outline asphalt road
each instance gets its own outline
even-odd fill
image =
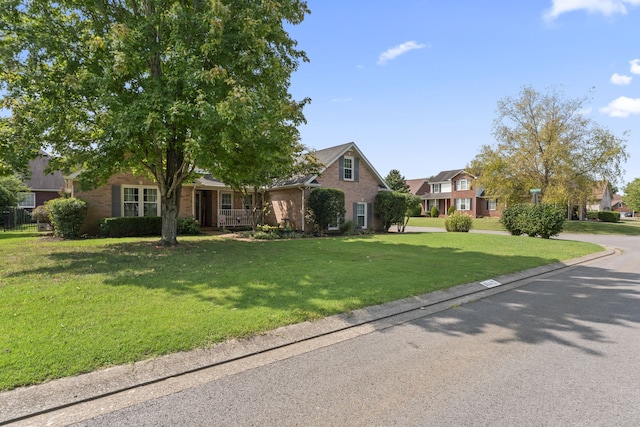
[[[532,279],[518,288],[384,328],[372,329],[349,339],[305,352],[296,352],[266,363],[237,367],[235,372],[215,376],[210,380],[181,378],[174,381],[191,381],[193,385],[178,387],[175,393],[160,393],[152,390],[131,390],[131,399],[141,403],[84,421],[77,425],[90,426],[135,425],[146,426],[204,425],[219,426],[467,426],[476,425],[499,426],[640,426],[640,239],[636,237],[573,235],[562,238],[591,241],[619,249],[617,254]],[[148,393],[147,397],[140,399],[139,393]]]

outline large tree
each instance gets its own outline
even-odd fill
[[[607,180],[614,183],[621,174],[621,167],[628,157],[624,138],[619,138],[584,115],[586,98],[567,99],[557,89],[542,93],[525,86],[517,98],[507,97],[499,101],[497,107],[498,115],[494,122],[493,134],[498,143],[494,146],[484,145],[469,166],[469,170],[479,176],[478,185],[485,190],[486,197],[495,198],[507,203],[518,202],[530,196],[530,189],[541,189],[541,199],[548,203],[578,205],[587,201],[599,180]]]
[[[22,169],[38,149],[45,148],[54,154],[53,167],[82,169],[82,185],[93,187],[104,183],[109,176],[118,171],[145,173],[157,181],[161,198],[162,224],[162,244],[175,244],[181,187],[199,167],[225,181],[240,182],[238,177],[252,173],[256,165],[272,164],[287,167],[301,151],[297,126],[304,121],[302,110],[306,100],[295,102],[289,93],[290,76],[306,57],[284,28],[285,23],[300,24],[308,11],[306,2],[299,0],[42,0],[4,0],[0,6],[0,81],[5,91],[3,105],[12,112],[10,118],[0,123],[0,150],[12,147],[5,160]]]
[[[624,187],[624,195],[622,199],[627,205],[631,209],[636,212],[640,212],[640,178],[636,178]]]

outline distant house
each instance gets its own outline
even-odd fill
[[[619,194],[614,194],[612,197],[612,202],[611,211],[619,212],[621,217],[631,217],[637,215],[634,211],[630,209]]]
[[[389,191],[388,185],[353,142],[313,152],[323,167],[319,174],[296,177],[261,190],[269,205],[269,214],[264,220],[271,225],[279,225],[286,221],[287,225],[301,231],[312,231],[311,225],[307,221],[307,199],[311,190],[318,187],[339,188],[345,192],[346,220],[352,220],[358,229],[375,229],[378,225],[373,214],[373,202],[378,191]],[[131,216],[161,216],[161,206],[158,185],[148,178],[124,173],[113,175],[104,186],[88,191],[81,191],[79,187],[79,173],[65,177],[65,191],[88,202],[88,213],[81,233],[97,234],[99,220],[108,217]],[[251,209],[256,201],[253,195],[243,196],[209,174],[205,174],[193,182],[183,185],[180,201],[179,217],[193,217],[203,226],[221,229],[250,226],[251,222]]]
[[[415,195],[422,197],[429,192],[429,182],[427,178],[421,178],[419,179],[414,179],[406,180],[405,182],[409,187],[409,193]],[[421,204],[422,210],[421,214],[426,214],[424,199]]]
[[[610,183],[604,179],[603,181],[598,181],[595,186],[591,196],[586,206],[586,211],[611,211],[613,206],[612,199],[613,195]]]
[[[495,199],[487,199],[484,195],[484,190],[476,187],[476,177],[462,169],[456,169],[441,172],[428,181],[428,191],[422,195],[424,212],[429,212],[433,207],[437,207],[441,215],[446,215],[449,209],[453,206],[458,211],[464,212],[474,217],[482,217],[487,216],[492,217],[502,215]]]
[[[46,152],[41,152],[39,156],[29,162],[29,168],[31,173],[29,179],[24,181],[29,191],[22,194],[23,197],[17,206],[29,210],[42,205],[47,201],[59,197],[64,187],[64,175],[59,171],[54,171],[51,173],[45,173],[50,161],[50,157]]]

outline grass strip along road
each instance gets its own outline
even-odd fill
[[[388,234],[271,241],[241,241],[209,236],[182,237],[178,248],[155,247],[156,239],[93,239],[68,241],[17,233],[1,233],[0,241],[0,391],[174,352],[207,346],[232,338],[247,337],[285,325],[314,319],[535,267],[600,251],[600,246],[577,242],[496,235],[459,233]]]

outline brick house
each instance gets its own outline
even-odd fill
[[[438,208],[441,216],[446,214],[452,205],[457,209],[455,210],[464,212],[474,217],[500,217],[501,213],[495,200],[484,198],[484,190],[476,187],[476,177],[462,169],[443,171],[427,181],[427,185],[423,184],[416,188],[421,189],[422,204],[423,212],[430,212],[434,206]]]
[[[316,175],[297,177],[268,190],[268,195],[271,206],[271,212],[268,222],[273,224],[286,220],[299,230],[311,232],[312,226],[306,219],[307,212],[306,201],[312,189],[320,187],[341,189],[345,195],[346,220],[352,220],[357,229],[378,229],[380,225],[373,215],[373,205],[376,194],[380,191],[390,191],[389,187],[354,142],[348,143],[313,152],[318,162],[324,165],[320,172]],[[335,223],[336,228],[340,225]]]
[[[299,177],[262,190],[261,196],[270,203],[269,213],[264,222],[273,225],[280,225],[285,218],[288,225],[300,231],[311,231],[311,226],[306,220],[307,213],[306,202],[310,190],[317,187],[340,188],[345,194],[346,219],[352,219],[359,229],[372,229],[378,226],[373,216],[373,201],[378,191],[389,190],[388,186],[354,143],[349,143],[314,152],[317,159],[324,166],[319,174]],[[87,217],[81,233],[97,234],[99,220],[108,217],[131,216],[159,216],[161,207],[158,186],[151,179],[124,173],[113,175],[104,186],[88,191],[80,191],[77,173],[65,177],[65,191],[73,197],[77,197],[88,202]],[[209,174],[205,174],[191,183],[184,184],[181,192],[179,217],[191,217],[196,219],[202,227],[222,228],[246,227],[251,224],[251,208],[255,202],[254,195],[243,196]]]

